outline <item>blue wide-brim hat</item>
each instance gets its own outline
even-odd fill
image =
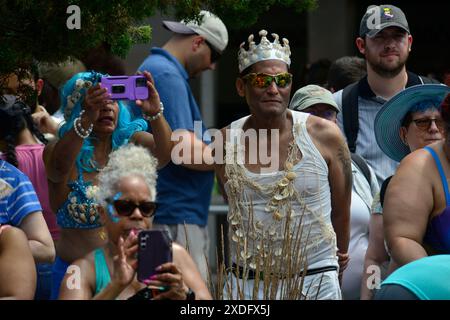
[[[430,99],[438,99],[442,102],[443,100],[450,91],[450,87],[440,84],[425,84],[410,87],[400,92],[383,105],[382,109],[378,112],[374,124],[375,136],[378,145],[384,153],[392,159],[399,162],[410,152],[409,147],[403,143],[400,137],[400,130],[402,121],[406,115],[417,103]]]

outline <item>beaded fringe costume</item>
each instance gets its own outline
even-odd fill
[[[242,161],[245,150],[244,144],[237,141],[226,142],[225,169],[227,193],[229,201],[229,216],[228,214],[231,254],[236,264],[243,267],[243,279],[250,269],[256,271],[256,275],[264,278],[259,280],[264,281],[265,290],[269,299],[274,299],[277,290],[282,289],[282,299],[302,299],[302,273],[307,270],[309,252],[315,250],[321,243],[326,242],[333,246],[336,246],[336,236],[332,225],[323,218],[323,211],[312,211],[304,200],[309,194],[308,190],[298,191],[295,184],[297,179],[301,179],[295,171],[297,166],[301,161],[302,152],[297,144],[297,140],[305,139],[306,128],[300,128],[306,124],[294,123],[294,139],[289,145],[287,157],[281,179],[270,184],[258,184],[249,174]],[[265,218],[256,217],[253,210],[254,200],[263,200],[265,204]],[[311,226],[319,226],[320,232],[311,233],[311,228],[304,228],[305,219],[312,219]],[[258,199],[254,198],[247,193],[245,189],[254,193]],[[299,204],[300,211],[293,208],[293,204]],[[320,160],[314,157],[315,164]],[[284,278],[292,281],[279,281]]]

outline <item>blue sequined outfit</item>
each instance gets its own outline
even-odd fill
[[[97,204],[93,196],[95,188],[91,182],[84,181],[81,169],[79,167],[78,172],[78,179],[67,184],[71,190],[66,201],[63,204],[57,211],[57,223],[62,228],[66,228],[89,229],[101,227],[100,219],[96,207]]]

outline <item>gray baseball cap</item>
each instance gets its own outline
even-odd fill
[[[222,53],[225,49],[228,43],[228,34],[227,29],[222,20],[213,14],[205,10],[200,11],[201,21],[199,25],[196,21],[185,22],[184,20],[179,22],[173,21],[163,21],[163,26],[169,30],[175,33],[184,34],[196,34],[204,36],[208,43],[212,45],[219,53]]]
[[[400,28],[404,30],[409,34],[410,32],[407,20],[405,15],[401,9],[395,6],[391,5],[380,5],[378,6],[372,5],[368,7],[366,12],[361,21],[360,26],[360,30],[359,35],[363,38],[366,36],[373,37],[379,32],[385,28],[394,26]]]
[[[289,108],[298,111],[302,111],[307,108],[317,104],[325,104],[329,105],[335,109],[337,113],[341,112],[339,107],[334,100],[331,92],[324,88],[316,85],[308,85],[297,90],[294,94],[290,102]]]

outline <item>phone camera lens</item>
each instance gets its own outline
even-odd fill
[[[113,95],[114,94],[120,94],[125,92],[125,86],[123,85],[113,85],[111,90],[112,90]]]
[[[146,87],[146,78],[136,78],[136,87]]]

